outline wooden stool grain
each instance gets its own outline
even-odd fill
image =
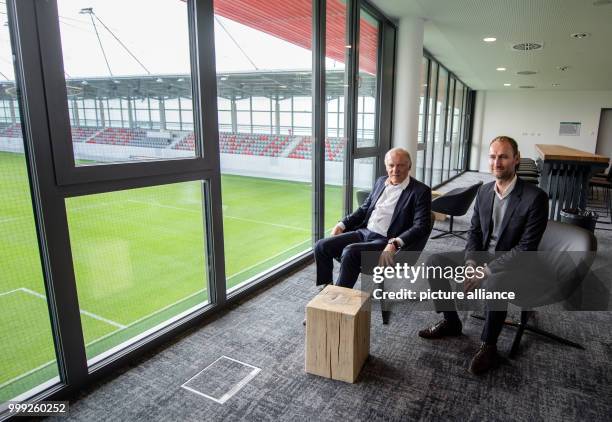
[[[363,291],[330,285],[325,288],[314,298],[309,302],[306,308],[306,339],[305,370],[309,373],[351,383],[355,381],[363,365],[369,354],[371,309],[370,296]]]

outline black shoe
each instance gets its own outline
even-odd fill
[[[472,360],[468,369],[471,374],[477,375],[482,374],[493,368],[498,365],[499,357],[497,350],[496,345],[489,345],[483,342],[479,350]]]
[[[423,338],[430,339],[436,339],[451,336],[460,336],[462,333],[462,326],[461,322],[454,322],[444,319],[431,327],[420,331],[419,331],[418,335]]]

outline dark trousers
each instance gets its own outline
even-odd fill
[[[337,258],[340,262],[340,271],[338,280],[336,285],[344,287],[352,288],[356,282],[361,271],[362,263],[361,252],[370,252],[381,251],[387,246],[387,238],[377,233],[372,232],[367,229],[357,229],[359,230],[343,233],[339,235],[319,240],[316,244],[314,249],[314,253],[317,271],[316,285],[328,284],[333,282],[333,260]]]
[[[485,343],[495,345],[502,330],[507,313],[507,302],[501,303],[497,300],[494,305],[486,303],[485,308],[485,322],[481,336],[481,340]],[[465,265],[464,252],[450,252],[452,253],[437,254],[430,257],[427,262],[427,266],[439,266],[443,267],[450,266],[452,267]],[[434,305],[437,312],[442,312],[445,319],[460,322],[457,312],[456,305],[453,300],[434,300]],[[427,279],[432,290],[453,291],[449,280],[442,277],[434,277]],[[462,289],[463,285],[459,285],[458,288]],[[488,308],[496,309],[494,311]]]

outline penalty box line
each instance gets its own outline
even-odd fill
[[[104,322],[117,328],[124,329],[128,326],[121,324],[109,319],[88,311],[79,308],[79,312],[84,315],[88,316],[99,321]],[[0,293],[0,297],[21,291],[44,300],[48,300],[46,296],[30,289],[23,287],[6,292]]]

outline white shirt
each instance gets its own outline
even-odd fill
[[[499,192],[497,184],[494,185],[494,190],[496,194],[500,200],[503,200],[510,195],[510,194],[513,190],[515,186],[517,181],[517,177],[516,174],[515,174],[512,180],[503,193]]]
[[[407,176],[406,179],[397,185],[393,185],[387,180],[386,187],[376,203],[373,211],[368,221],[367,229],[371,231],[382,235],[386,237],[396,205],[402,192],[409,184],[410,180],[410,176]]]

